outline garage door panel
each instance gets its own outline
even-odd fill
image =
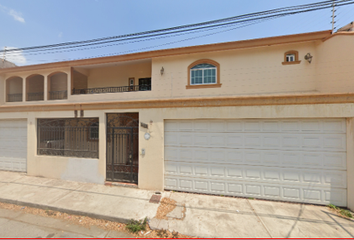
[[[165,134],[165,146],[186,147],[209,147],[243,149],[254,149],[265,150],[269,149],[280,150],[299,150],[297,149],[308,151],[346,151],[346,134],[306,134],[272,133],[274,134],[266,133],[211,133],[173,132],[169,132]]]
[[[19,171],[25,172],[27,167],[26,163],[27,153],[27,120],[0,120],[0,170]]]
[[[317,186],[346,188],[346,172],[342,171],[308,170],[304,169],[292,168],[291,169],[278,167],[264,167],[242,166],[244,165],[237,166],[210,164],[201,164],[181,163],[165,162],[165,175],[169,177],[173,176],[196,177],[208,178],[216,180],[229,179],[234,179],[238,181],[247,181],[251,182],[256,181],[265,183],[294,184],[306,186]]]
[[[233,164],[237,165],[241,164],[246,165],[272,166],[291,167],[332,169],[337,170],[346,170],[346,152],[331,153],[321,152],[290,151],[268,150],[229,149],[225,148],[194,148],[172,147],[165,147],[165,160],[168,161],[182,162],[197,163],[216,162],[226,164]]]
[[[275,120],[271,119],[261,120],[182,120],[166,121],[165,128],[165,189],[176,190],[261,198],[322,204],[332,203],[341,206],[346,206],[346,123],[344,119],[297,119]]]
[[[346,133],[346,122],[342,119],[326,119],[328,120],[323,120],[323,132],[328,133]]]
[[[168,120],[165,124],[165,131],[168,132],[172,131],[178,132],[182,131],[195,132],[251,132],[264,132],[303,133],[346,133],[346,123],[341,119],[293,119],[295,120],[290,119],[286,120]]]
[[[346,169],[346,154],[344,153],[324,153],[323,156],[323,164],[324,168],[331,169]]]
[[[207,193],[221,195],[226,195],[246,197],[252,197],[275,200],[302,202],[318,204],[331,203],[338,206],[346,206],[346,189],[317,188],[310,188],[306,186],[285,186],[274,184],[270,184],[255,182],[251,183],[243,182],[244,183],[237,182],[221,181],[210,179],[199,179],[175,178],[167,177],[165,189],[202,193]]]

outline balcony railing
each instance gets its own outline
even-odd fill
[[[50,91],[49,94],[49,100],[54,100],[67,99],[67,91],[65,90],[61,91]]]
[[[22,93],[16,93],[12,94],[8,94],[7,97],[7,102],[22,102]]]
[[[37,101],[44,100],[44,93],[42,92],[38,92],[36,93],[27,93],[27,101]]]
[[[73,89],[72,92],[73,96],[75,94],[91,94],[110,93],[126,92],[137,91],[151,91],[151,84],[147,84],[143,85],[125,86],[115,87],[111,87],[95,88],[77,89]]]

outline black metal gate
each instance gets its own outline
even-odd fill
[[[116,117],[112,114],[108,117],[107,134],[107,146],[106,169],[106,181],[124,182],[133,183],[138,183],[138,136],[138,121],[132,117],[116,114]]]

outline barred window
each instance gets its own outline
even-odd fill
[[[98,158],[99,138],[98,118],[68,118],[64,119],[38,119],[37,126],[37,154],[40,155],[63,156],[71,157]]]

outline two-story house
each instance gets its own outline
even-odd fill
[[[143,189],[171,190],[322,204],[332,204],[354,208],[354,58],[354,32],[340,32],[322,31],[309,33],[137,53],[108,57],[0,69],[0,169],[25,172],[29,175],[103,184],[107,182],[128,183]]]

